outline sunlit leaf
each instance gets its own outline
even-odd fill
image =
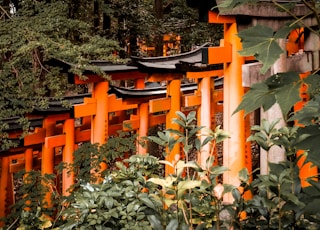
[[[183,195],[187,189],[193,189],[191,188],[199,187],[201,185],[201,181],[193,180],[183,180],[185,181],[180,181],[178,184],[177,188],[178,192],[178,199],[180,199]]]

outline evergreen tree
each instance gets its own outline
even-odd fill
[[[76,67],[73,71],[79,73],[81,69],[87,65],[89,60],[95,59],[114,60],[113,52],[120,49],[116,41],[107,39],[100,36],[94,31],[94,4],[88,1],[76,0],[63,1],[61,0],[41,1],[27,0],[10,2],[5,0],[1,2],[0,15],[1,15],[0,26],[0,91],[2,92],[0,96],[0,140],[2,149],[7,148],[14,143],[7,141],[8,134],[5,132],[8,126],[6,119],[16,117],[27,132],[28,122],[25,115],[33,111],[35,107],[47,108],[49,98],[61,99],[67,90],[72,90],[71,86],[67,84],[67,78],[57,66],[51,64],[53,59],[61,59],[74,63]]]

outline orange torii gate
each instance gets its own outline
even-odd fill
[[[34,132],[25,137],[23,145],[25,149],[24,158],[19,165],[25,164],[26,172],[35,167],[33,159],[37,153],[37,167],[41,167],[41,174],[54,173],[55,160],[61,160],[68,163],[73,163],[72,153],[77,147],[76,143],[89,141],[100,144],[105,143],[109,135],[113,135],[118,130],[124,129],[128,123],[133,130],[137,130],[140,136],[147,136],[148,128],[160,123],[165,123],[167,128],[174,128],[171,121],[176,117],[175,111],[196,107],[198,115],[198,125],[212,127],[214,113],[222,108],[220,104],[223,100],[223,91],[218,89],[214,78],[223,76],[224,70],[218,65],[197,66],[202,60],[202,49],[206,45],[194,51],[184,54],[165,58],[167,59],[157,58],[145,59],[133,58],[137,66],[113,65],[108,65],[102,62],[97,62],[98,66],[110,76],[111,80],[123,80],[132,79],[136,82],[134,92],[140,94],[147,91],[145,84],[146,79],[150,82],[167,82],[164,92],[159,96],[153,89],[149,89],[149,95],[138,99],[130,96],[125,98],[117,97],[109,91],[117,87],[110,86],[108,81],[95,74],[85,73],[88,78],[84,81],[77,75],[70,77],[70,81],[75,84],[90,84],[92,96],[82,94],[82,101],[74,103],[71,110],[58,113],[54,111],[47,111],[40,126],[36,127]],[[8,183],[10,162],[10,158],[2,157],[1,181]],[[67,195],[67,190],[73,183],[73,176],[68,176],[64,171],[62,181],[62,192]],[[210,150],[205,150],[198,157],[199,162],[203,165],[208,156]],[[0,192],[0,199],[5,201],[8,197],[7,187],[1,187]],[[182,79],[194,80],[195,84],[181,84]],[[124,116],[122,111],[134,110],[135,112],[129,116]],[[57,157],[55,153],[56,149],[62,150],[61,158]],[[147,150],[138,147],[138,154],[145,154]],[[180,154],[180,147],[176,146],[173,153]],[[167,168],[165,173],[170,174],[173,169]],[[172,160],[174,155],[170,153],[168,160]],[[119,120],[113,121],[117,115]],[[6,216],[4,211],[0,216]],[[46,200],[50,200],[49,193]],[[80,124],[76,124],[81,120]]]

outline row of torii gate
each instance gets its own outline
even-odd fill
[[[225,16],[209,11],[208,18],[209,23],[224,24],[224,37],[219,47],[210,47],[206,44],[196,50],[184,54],[167,57],[147,58],[132,58],[133,65],[111,65],[97,61],[93,63],[110,76],[112,81],[133,79],[135,85],[134,89],[126,89],[112,86],[109,82],[100,77],[89,72],[84,74],[89,78],[82,81],[79,76],[73,75],[69,79],[75,84],[89,84],[91,88],[91,94],[66,97],[73,105],[71,109],[66,109],[52,104],[47,111],[36,111],[30,115],[30,121],[35,131],[24,137],[23,142],[19,147],[0,153],[1,170],[0,175],[0,217],[6,217],[9,205],[14,203],[12,175],[23,168],[27,172],[33,169],[40,169],[43,175],[54,173],[54,167],[60,160],[69,163],[73,163],[73,155],[78,143],[87,142],[102,144],[106,142],[109,136],[115,134],[117,130],[122,130],[128,125],[139,134],[139,137],[147,136],[149,128],[159,124],[165,124],[166,128],[178,128],[171,122],[176,116],[176,111],[197,110],[198,125],[214,128],[214,115],[218,112],[223,112],[223,129],[230,133],[231,137],[223,143],[223,164],[231,170],[222,175],[224,183],[238,185],[238,172],[245,167],[251,172],[251,145],[245,141],[250,134],[250,123],[249,118],[244,118],[243,113],[232,114],[241,101],[245,89],[242,78],[242,66],[249,60],[253,61],[252,57],[246,58],[239,56],[238,52],[241,48],[240,39],[236,36],[238,27],[235,16]],[[62,180],[62,193],[67,196],[67,190],[73,183],[74,178],[63,171]],[[209,155],[209,148],[205,146],[198,157],[198,162],[203,166]],[[146,88],[146,82],[166,82],[165,88]],[[171,162],[175,155],[180,153],[180,146],[176,145],[166,158]],[[137,154],[146,154],[148,150],[140,146],[137,150]],[[183,79],[193,80],[193,84],[181,84]],[[165,167],[166,174],[170,174],[174,170],[169,166]],[[12,125],[11,137],[15,138],[17,131]],[[69,68],[72,64],[60,62],[64,67]],[[126,116],[128,110],[135,112]],[[60,155],[56,149],[63,150]]]

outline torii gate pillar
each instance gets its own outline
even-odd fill
[[[223,150],[223,164],[231,170],[223,174],[223,179],[224,183],[231,184],[236,186],[240,185],[238,177],[238,172],[245,167],[245,127],[243,111],[233,114],[233,113],[240,103],[244,92],[242,85],[242,66],[244,63],[244,58],[239,55],[238,52],[242,47],[240,39],[237,35],[237,25],[234,21],[232,24],[224,24],[224,34],[225,42],[232,44],[232,62],[224,64],[224,92],[223,129],[230,133],[230,137],[224,141]],[[233,199],[230,193],[225,199],[228,202],[232,202]]]
[[[240,182],[238,176],[239,171],[245,167],[245,124],[243,112],[233,113],[241,102],[244,91],[242,84],[242,66],[244,63],[244,57],[239,56],[238,51],[242,49],[240,38],[237,35],[237,24],[234,16],[227,16],[219,15],[215,12],[209,11],[209,23],[224,24],[224,40],[221,42],[220,47],[208,47],[207,54],[203,53],[203,62],[207,62],[207,64],[215,64],[224,63],[224,75],[223,120],[223,129],[231,134],[229,138],[223,142],[223,164],[230,170],[223,175],[223,183],[239,186]],[[227,202],[233,202],[232,194],[228,194],[223,198]]]

